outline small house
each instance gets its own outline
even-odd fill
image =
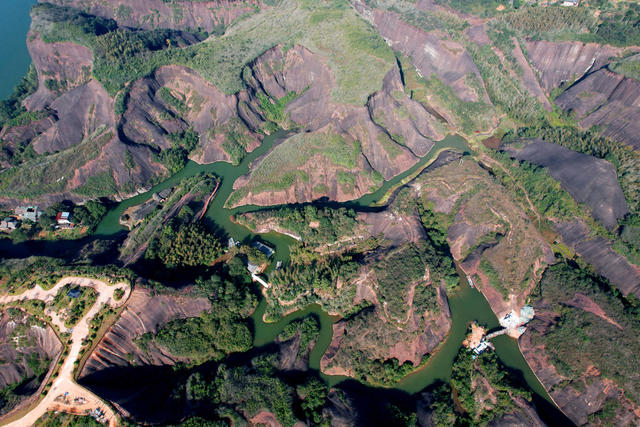
[[[481,342],[477,346],[473,348],[473,352],[477,355],[481,354],[489,348],[493,348],[492,344],[483,338]]]
[[[28,220],[33,222],[37,222],[42,213],[37,206],[20,206],[15,209],[15,213],[20,219],[24,220]]]
[[[579,4],[579,0],[564,0],[562,4],[562,6],[569,7],[573,7],[578,5]]]
[[[81,296],[82,292],[83,291],[79,288],[73,288],[75,289],[71,289],[67,294],[68,297],[71,298],[77,298]]]
[[[172,188],[168,188],[158,192],[152,194],[152,199],[158,202],[162,202],[171,194],[172,190]]]
[[[276,251],[270,247],[258,241],[257,241],[252,244],[252,246],[259,250],[267,256],[267,258],[271,257],[274,253]]]
[[[18,222],[15,218],[11,217],[7,217],[0,221],[0,230],[13,230],[17,228]]]
[[[535,311],[533,307],[530,305],[527,305],[523,306],[520,313],[520,317],[522,324],[526,324],[527,323],[533,319],[535,315]]]
[[[71,216],[70,212],[58,212],[56,217],[56,221],[58,225],[70,225],[71,223],[70,218],[71,220]]]

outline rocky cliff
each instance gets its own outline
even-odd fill
[[[640,295],[640,268],[632,264],[624,257],[612,249],[612,243],[603,237],[591,237],[588,226],[581,221],[555,224],[555,228],[566,244],[577,252],[583,259],[594,267],[596,272],[606,278],[626,295],[633,294]]]
[[[581,126],[587,129],[597,125],[606,137],[629,144],[636,149],[640,149],[640,124],[637,119],[640,114],[640,82],[638,81],[610,71],[606,68],[602,68],[588,75],[573,85],[556,99],[556,104],[565,110],[573,113]]]
[[[613,422],[619,425],[634,425],[638,423],[640,411],[637,405],[637,374],[634,367],[637,350],[637,338],[634,330],[637,320],[628,315],[620,302],[604,293],[588,274],[572,272],[566,265],[561,264],[553,267],[546,272],[540,285],[541,293],[534,298],[533,306],[537,314],[519,341],[520,349],[534,372],[561,410],[577,425]]]
[[[544,89],[548,93],[554,88],[573,83],[589,72],[599,69],[608,63],[610,59],[623,53],[621,49],[595,43],[567,42],[553,42],[540,40],[526,42],[526,49],[528,58],[534,69],[538,73],[541,84]]]
[[[136,343],[136,339],[146,332],[154,332],[161,326],[174,319],[198,316],[202,312],[210,308],[210,302],[205,298],[193,298],[169,295],[154,294],[149,290],[137,287],[133,292],[123,312],[118,320],[110,329],[88,359],[79,375],[79,379],[98,373],[103,370],[115,367],[137,366],[144,365],[173,365],[178,359],[156,347],[141,349]]]
[[[261,143],[261,135],[255,133],[263,122],[260,116],[239,104],[247,97],[244,92],[237,95],[225,95],[189,68],[178,66],[166,66],[158,69],[149,77],[136,81],[132,85],[129,97],[130,101],[120,123],[123,133],[127,139],[137,144],[148,145],[161,150],[174,146],[169,137],[191,129],[198,134],[197,148],[192,154],[193,159],[201,163],[211,163],[217,161],[238,161],[245,152],[254,150]]]
[[[471,75],[481,82],[481,77],[477,67],[468,53],[462,45],[450,39],[445,33],[438,31],[425,32],[408,24],[397,15],[392,12],[376,9],[373,13],[373,24],[382,36],[389,42],[391,46],[407,55],[423,77],[427,79],[434,75],[452,88],[456,95],[465,102],[474,102],[480,100],[490,103],[489,99],[483,88],[479,89],[475,88],[469,76]]]
[[[25,107],[30,110],[41,110],[49,105],[60,94],[49,89],[51,82],[58,82],[61,91],[70,90],[86,82],[90,79],[93,63],[93,52],[87,47],[68,42],[45,43],[38,32],[32,30],[27,37],[27,46],[34,66],[38,75],[38,90],[26,100]],[[38,26],[37,20],[32,24],[33,28]]]
[[[249,63],[242,74],[246,89],[234,94],[225,94],[190,68],[175,65],[161,66],[146,77],[128,83],[125,91],[113,97],[92,77],[93,61],[91,49],[69,42],[44,43],[41,33],[76,13],[69,9],[44,8],[34,13],[34,23],[29,42],[40,81],[39,90],[24,103],[31,111],[47,116],[29,126],[2,130],[8,150],[23,150],[29,144],[38,156],[55,154],[51,161],[20,165],[3,184],[7,195],[17,197],[28,195],[32,201],[43,201],[42,196],[80,200],[97,196],[126,197],[169,173],[158,161],[160,152],[174,147],[187,130],[195,132],[197,142],[189,157],[201,163],[228,161],[235,163],[261,143],[262,135],[272,130],[275,124],[298,132],[253,164],[251,173],[236,182],[233,204],[271,204],[308,201],[323,197],[341,201],[355,199],[378,188],[384,179],[389,179],[408,169],[431,149],[435,141],[443,138],[448,130],[441,117],[427,106],[413,99],[412,92],[406,89],[400,68],[394,64],[381,83],[381,89],[371,95],[365,106],[333,102],[336,86],[335,66],[328,63],[325,53],[317,54],[301,46],[271,48]],[[49,176],[46,186],[36,185],[35,174]],[[180,46],[195,42],[178,34]],[[82,4],[91,11],[99,4]],[[15,204],[15,199],[5,198],[4,204]],[[296,150],[297,159],[288,154]],[[452,85],[460,80],[452,77]],[[184,2],[192,5],[204,2]]]
[[[539,140],[520,141],[524,146],[519,148],[514,145],[503,147],[514,158],[547,168],[551,176],[560,182],[562,186],[577,202],[586,204],[592,211],[592,216],[610,230],[617,227],[619,219],[623,218],[629,211],[613,165],[608,161],[573,151],[558,145]]]

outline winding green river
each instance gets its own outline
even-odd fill
[[[248,154],[237,167],[223,161],[202,166],[190,161],[183,170],[144,193],[125,200],[108,212],[96,231],[97,235],[111,235],[124,230],[117,220],[127,208],[147,201],[153,193],[176,185],[182,179],[204,172],[214,173],[222,179],[219,189],[207,212],[206,217],[233,238],[241,241],[253,237],[249,230],[242,226],[231,222],[230,217],[235,214],[259,209],[262,207],[252,205],[229,209],[224,205],[232,191],[233,184],[237,178],[248,172],[252,162],[270,149],[277,140],[285,136],[283,131],[266,138],[260,147]],[[490,329],[500,326],[485,297],[477,290],[470,287],[461,271],[459,291],[448,298],[453,322],[448,336],[436,353],[425,365],[399,382],[395,388],[414,394],[438,380],[447,381],[451,378],[451,366],[465,336],[468,322],[476,321]],[[321,358],[332,340],[332,325],[336,321],[317,305],[313,305],[284,317],[276,323],[265,323],[262,319],[267,302],[263,299],[252,317],[255,329],[254,346],[259,347],[271,343],[287,323],[314,313],[321,321],[320,336],[310,355],[310,368],[319,370]],[[357,200],[343,205],[356,208],[372,206],[407,178],[417,174],[432,162],[440,151],[450,148],[461,152],[470,151],[465,140],[459,136],[451,135],[437,143],[431,151],[409,170],[384,183],[380,189]],[[515,340],[503,335],[493,340],[498,357],[508,366],[520,372],[531,389],[545,400],[550,401],[548,395],[524,359]],[[292,238],[276,233],[267,233],[259,236],[276,248],[275,260],[287,261],[289,257],[289,247],[293,242]],[[346,377],[322,375],[331,386],[341,381]]]

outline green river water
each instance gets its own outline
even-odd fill
[[[261,209],[257,206],[244,206],[232,209],[225,208],[224,204],[231,193],[233,184],[238,177],[248,172],[251,162],[268,151],[278,139],[286,135],[282,131],[266,138],[260,147],[248,154],[237,167],[223,161],[202,166],[190,161],[183,170],[144,193],[123,201],[108,212],[96,231],[97,235],[112,235],[125,229],[118,224],[118,219],[126,209],[149,199],[153,193],[176,185],[180,180],[201,172],[213,172],[223,180],[205,216],[232,237],[240,241],[253,237],[249,229],[229,221],[232,214]],[[432,358],[422,367],[399,382],[395,387],[409,393],[416,393],[438,380],[450,380],[451,366],[465,336],[468,322],[476,321],[490,329],[499,326],[497,319],[483,295],[475,289],[469,287],[465,277],[461,274],[459,291],[449,299],[452,321],[452,326],[449,335]],[[252,317],[255,329],[254,346],[258,347],[272,342],[288,322],[313,313],[321,320],[320,336],[310,355],[310,368],[319,370],[321,357],[328,347],[332,338],[332,325],[336,321],[317,305],[313,305],[289,315],[274,323],[266,323],[261,319],[267,304],[263,298],[258,308]],[[384,183],[380,189],[357,200],[343,205],[355,208],[371,206],[407,177],[417,173],[433,161],[439,151],[447,148],[462,152],[470,150],[465,140],[459,136],[450,135],[439,143],[411,169]],[[493,340],[498,357],[508,366],[520,372],[532,390],[544,399],[549,400],[548,395],[531,370],[520,352],[516,341],[504,335]],[[291,238],[277,233],[259,235],[277,250],[273,260],[286,262],[289,257],[289,245],[295,241]],[[341,381],[346,377],[322,375],[331,386]]]

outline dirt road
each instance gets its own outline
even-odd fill
[[[67,284],[74,284],[94,288],[98,293],[98,298],[92,307],[71,331],[71,343],[68,354],[49,391],[36,407],[19,419],[5,425],[13,427],[21,427],[33,425],[35,421],[47,412],[56,410],[79,414],[85,414],[93,410],[97,409],[104,414],[103,419],[111,426],[116,426],[116,413],[98,397],[74,381],[73,376],[75,367],[74,362],[79,359],[83,340],[90,334],[89,320],[93,318],[104,304],[108,304],[113,307],[118,307],[126,301],[130,292],[130,286],[125,283],[119,283],[115,285],[108,285],[104,282],[98,280],[79,277],[67,277],[60,280],[52,289],[44,291],[39,285],[19,295],[0,297],[0,305],[18,301],[34,299],[50,302],[61,288]],[[56,314],[51,321],[63,331],[67,330],[60,318]],[[116,289],[123,289],[126,293],[118,302],[113,297]]]

